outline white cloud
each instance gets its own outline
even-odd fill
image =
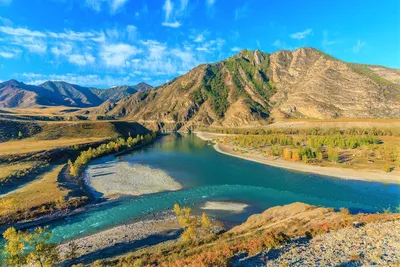
[[[181,11],[184,11],[186,8],[188,4],[188,0],[180,0],[181,6]]]
[[[312,33],[312,29],[307,29],[301,32],[294,33],[290,35],[291,38],[301,40],[299,39],[303,39],[305,38]]]
[[[151,60],[156,59],[161,59],[165,54],[167,47],[165,44],[161,44],[160,42],[152,40],[148,40],[141,43],[146,46],[149,53],[149,57]]]
[[[196,48],[197,51],[206,52],[206,53],[210,53],[221,50],[222,46],[225,44],[225,40],[220,38],[216,38],[218,39],[208,41],[202,44],[202,46]]]
[[[281,41],[279,40],[275,40],[272,44],[272,46],[279,48],[282,46]]]
[[[113,0],[109,3],[111,10],[111,12],[114,13],[120,9],[127,1],[128,0]]]
[[[97,12],[100,12],[102,9],[104,3],[108,4],[108,7],[110,11],[110,14],[114,14],[121,9],[128,0],[85,0],[85,5],[90,8]]]
[[[165,12],[165,21],[169,21],[171,14],[171,13],[173,9],[173,5],[171,1],[169,0],[165,0],[164,7],[163,5],[163,9]]]
[[[206,5],[209,6],[213,6],[215,4],[216,0],[206,0]]]
[[[180,22],[176,21],[174,22],[163,22],[162,25],[166,27],[178,28],[179,27],[182,25]]]
[[[206,36],[210,35],[208,31],[204,31],[200,33],[194,33],[194,34],[189,36],[189,38],[193,40],[193,42],[197,43],[201,43],[205,41],[206,40]]]
[[[363,47],[367,44],[363,41],[359,40],[356,41],[358,42],[354,45],[353,50],[354,53],[359,53],[362,47]]]
[[[233,52],[238,52],[242,50],[240,47],[232,47],[231,50]]]
[[[8,59],[16,57],[21,53],[21,50],[17,49],[6,49],[4,50],[0,50],[0,57],[6,58]]]
[[[325,51],[325,52],[329,52],[330,50],[330,46],[336,44],[336,41],[332,40],[329,39],[329,34],[327,30],[324,30],[323,33],[322,46]]]
[[[90,8],[91,8],[96,11],[99,12],[101,9],[101,5],[102,1],[100,0],[85,0],[85,5]]]
[[[0,32],[2,32],[9,35],[20,36],[40,37],[46,37],[46,34],[42,32],[37,31],[33,31],[23,28],[15,28],[7,26],[0,26]]]
[[[172,16],[174,7],[173,7],[171,0],[165,0],[164,4],[163,9],[165,13],[165,19],[163,23],[162,24],[163,26],[168,27],[177,28],[181,26],[181,23],[178,21],[171,21]]]
[[[67,56],[72,50],[72,45],[70,44],[60,44],[62,45],[55,46],[51,48],[51,52],[57,57],[62,56]]]
[[[137,27],[133,25],[127,25],[126,28],[127,36],[130,41],[132,41],[136,39],[137,35]]]
[[[88,53],[86,53],[82,55],[80,54],[73,54],[68,56],[68,61],[71,63],[81,66],[85,66],[89,64],[93,64],[95,61],[95,57]]]
[[[129,45],[127,44],[122,43],[118,44],[113,44],[103,45],[102,50],[100,53],[100,55],[106,66],[113,67],[122,67],[128,65],[127,61],[131,58],[131,56],[141,53],[142,51],[134,46]]]
[[[236,9],[235,12],[235,20],[237,20],[248,16],[249,10],[247,2],[245,5],[241,7]]]

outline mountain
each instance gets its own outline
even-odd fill
[[[116,102],[123,98],[132,94],[146,90],[151,88],[153,87],[143,82],[133,86],[118,86],[112,87],[108,89],[90,89],[103,101],[104,101],[108,100],[112,102]]]
[[[116,102],[121,99],[137,92],[149,89],[152,86],[143,83],[133,86],[121,86],[104,89],[90,88],[59,81],[48,81],[38,86],[28,85],[15,80],[11,80],[6,82],[0,83],[0,108],[12,108],[16,107],[23,108],[39,105],[54,106],[92,107],[101,105],[104,101]]]
[[[232,57],[217,63],[200,65],[186,74],[159,87],[126,97],[106,113],[115,117],[133,119],[151,127],[169,130],[184,129],[193,129],[206,126],[214,126],[233,127],[265,124],[270,120],[283,117],[324,118],[350,117],[355,118],[400,118],[400,72],[389,68],[346,63],[312,48],[301,48],[293,51],[284,50],[269,54],[257,50],[253,51],[244,50]]]

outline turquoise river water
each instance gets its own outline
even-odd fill
[[[192,135],[170,135],[164,137],[152,144],[128,154],[119,156],[116,160],[128,162],[130,164],[144,164],[153,168],[162,169],[183,185],[183,189],[178,191],[157,193],[138,197],[123,197],[117,200],[109,201],[62,220],[51,223],[50,228],[53,232],[53,241],[57,242],[97,232],[108,228],[126,223],[151,213],[171,209],[175,203],[192,206],[195,210],[207,201],[231,201],[250,205],[241,213],[223,212],[208,212],[210,215],[231,223],[239,223],[244,221],[249,215],[261,212],[270,207],[299,201],[311,204],[337,208],[344,207],[349,208],[351,212],[379,212],[389,208],[393,210],[400,204],[400,189],[398,185],[347,180],[286,170],[252,162],[221,154],[215,151],[211,145]],[[90,164],[96,164],[103,159],[99,159]]]

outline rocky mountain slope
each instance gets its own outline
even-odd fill
[[[334,118],[341,117],[364,118],[400,118],[400,72],[389,68],[347,63],[331,57],[318,50],[310,48],[302,48],[294,51],[283,50],[270,54],[259,51],[242,51],[237,55],[217,63],[201,65],[193,69],[188,73],[161,86],[123,99],[106,113],[112,116],[137,120],[152,128],[173,129],[193,129],[205,126],[216,126],[233,127],[266,124],[272,118],[290,117],[313,118]]]
[[[148,89],[152,87],[144,83],[133,86],[120,86],[102,90],[103,89],[90,88],[57,81],[48,81],[38,86],[28,85],[15,80],[11,80],[6,82],[0,83],[0,108],[12,108],[16,107],[23,108],[32,107],[37,105],[54,106],[92,107],[97,106],[108,100],[108,101],[115,102],[125,97],[140,91]]]

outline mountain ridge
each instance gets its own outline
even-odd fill
[[[143,82],[133,86],[124,85],[105,89],[99,89],[91,87],[85,87],[61,81],[48,81],[42,84],[36,86],[23,83],[13,79],[0,83],[0,108],[26,108],[40,105],[47,106],[91,107],[99,106],[106,101],[116,102],[125,97],[138,92],[152,88],[151,86]]]
[[[304,118],[317,118],[321,119],[342,117],[365,118],[400,118],[400,71],[383,67],[377,71],[368,65],[363,65],[344,62],[314,48],[301,48],[293,51],[283,50],[270,54],[257,50],[253,51],[243,50],[236,55],[216,63],[198,65],[184,75],[156,88],[121,99],[107,114],[114,117],[136,120],[152,128],[170,130],[185,129],[189,130],[204,126],[227,127],[239,127],[247,125],[263,125],[274,119],[287,117]]]

